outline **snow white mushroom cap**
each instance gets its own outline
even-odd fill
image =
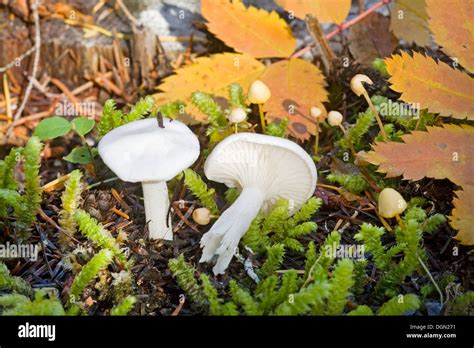
[[[290,200],[290,213],[294,213],[302,204],[312,196],[316,188],[317,174],[315,164],[309,155],[298,145],[290,140],[266,135],[251,133],[240,133],[229,136],[217,145],[207,159],[204,166],[204,171],[207,178],[214,181],[222,183],[229,187],[236,188],[242,192],[237,199],[220,217],[208,232],[203,236],[201,243],[203,254],[200,262],[208,262],[217,256],[217,261],[213,270],[215,274],[223,273],[229,264],[241,238],[245,233],[259,211],[266,217],[278,199],[282,198]]]
[[[98,151],[105,164],[123,181],[142,183],[146,219],[148,226],[150,239],[162,239],[169,240],[173,239],[169,210],[169,200],[166,182],[174,177],[180,172],[193,164],[200,154],[200,145],[197,137],[187,126],[180,122],[168,119],[163,119],[163,128],[159,126],[157,118],[149,118],[128,123],[109,132],[99,142]]]
[[[185,125],[181,122],[164,118],[163,123],[164,128],[159,127],[157,120],[153,117],[128,123],[113,130],[105,135],[99,142],[98,149],[100,155],[104,162],[121,180],[129,182],[143,182],[166,181],[170,180],[180,172],[193,164],[198,157],[200,152],[199,142],[195,134]]]

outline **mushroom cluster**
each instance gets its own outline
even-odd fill
[[[287,199],[291,202],[292,212],[299,208],[314,193],[317,177],[316,167],[310,156],[297,144],[286,139],[265,135],[250,133],[239,133],[228,137],[216,146],[205,162],[204,171],[207,178],[239,190],[240,194],[236,201],[223,213],[201,240],[201,245],[203,252],[200,262],[208,262],[217,259],[213,270],[214,274],[224,273],[236,251],[239,241],[247,231],[252,221],[258,213],[262,212],[264,216],[269,213],[279,198]]]

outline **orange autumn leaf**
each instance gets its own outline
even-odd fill
[[[453,200],[454,209],[452,211],[452,215],[449,217],[451,226],[460,231],[454,238],[460,241],[461,244],[470,245],[474,245],[474,199],[473,201],[474,193],[474,186],[470,185],[464,185],[462,191],[455,191],[456,196]]]
[[[312,14],[322,23],[332,23],[341,24],[348,15],[351,7],[351,0],[276,0],[276,3],[282,7],[291,14],[303,20],[307,14]]]
[[[401,93],[401,99],[406,102],[420,104],[421,109],[427,109],[431,112],[460,119],[474,119],[474,79],[458,70],[453,69],[443,62],[438,62],[419,53],[414,52],[413,57],[403,51],[401,55],[393,55],[385,60],[386,65],[388,72],[391,76],[389,82],[392,84],[390,88],[395,91]]]
[[[454,59],[457,59],[461,65],[472,72],[474,72],[474,23],[472,19],[474,18],[474,1],[470,0],[445,0],[441,7],[439,0],[426,0],[427,10],[429,18],[429,27],[434,36],[436,42],[441,46],[443,51]]]
[[[315,135],[316,129],[315,119],[310,116],[310,107],[315,106],[320,107],[323,111],[322,117],[325,117],[326,112],[322,103],[328,101],[328,94],[325,88],[326,83],[323,75],[319,68],[305,60],[301,59],[290,59],[281,61],[268,66],[260,78],[269,88],[272,95],[268,102],[264,103],[264,110],[269,121],[286,118],[290,119],[288,128],[291,134],[298,139],[305,140],[309,138],[311,134]]]
[[[226,44],[234,48],[236,51],[246,53],[258,58],[271,57],[287,57],[291,55],[295,49],[296,41],[287,23],[282,19],[278,15],[275,11],[270,12],[251,6],[247,7],[239,0],[231,0],[201,0],[201,5],[202,13],[208,22],[208,29]]]
[[[443,127],[428,127],[426,131],[416,131],[402,136],[403,143],[393,142],[386,143],[382,142],[377,142],[365,157],[368,162],[379,166],[378,171],[387,174],[387,178],[402,175],[404,179],[417,180],[427,177],[438,179],[449,179],[457,185],[474,185],[474,157],[474,144],[472,140],[474,136],[474,127],[465,125],[460,126],[447,124]]]
[[[161,92],[154,95],[156,102],[159,105],[180,100],[188,104],[187,111],[192,113],[197,121],[205,121],[205,116],[192,110],[191,104],[191,94],[196,91],[201,91],[212,94],[217,97],[222,97],[227,98],[229,85],[234,82],[239,83],[245,91],[247,90],[250,84],[261,75],[264,69],[264,65],[257,60],[246,54],[224,53],[196,59],[195,63],[176,70],[176,74],[165,78],[158,88]]]
[[[448,124],[443,127],[428,127],[427,132],[417,131],[402,136],[403,143],[391,142],[387,143],[379,142],[373,145],[373,150],[364,156],[365,160],[372,164],[379,166],[378,172],[386,173],[387,177],[403,176],[404,179],[419,180],[425,177],[437,179],[448,179],[458,185],[463,187],[464,191],[456,191],[457,198],[453,201],[455,207],[450,218],[452,226],[460,231],[457,237],[463,244],[474,244],[474,230],[472,220],[474,219],[472,205],[474,178],[474,144],[472,140],[474,136],[474,127],[466,125],[457,126]]]

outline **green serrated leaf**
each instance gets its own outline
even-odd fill
[[[95,125],[95,120],[89,118],[83,117],[76,117],[78,118],[74,118],[71,122],[72,126],[72,128],[75,132],[81,136],[83,136],[90,132],[94,127]]]
[[[34,134],[36,136],[42,140],[47,140],[56,138],[64,135],[68,133],[71,129],[71,123],[64,118],[57,116],[52,117],[48,118],[42,120],[35,129]]]
[[[91,149],[90,153],[89,150],[86,146],[81,146],[73,149],[67,156],[63,157],[63,159],[69,162],[77,164],[88,164],[92,162],[93,158],[91,155],[94,156],[96,155],[96,149]]]

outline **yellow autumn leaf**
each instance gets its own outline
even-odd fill
[[[401,93],[401,99],[406,102],[413,103],[419,103],[421,109],[427,109],[431,112],[460,119],[474,119],[474,79],[458,70],[453,69],[445,63],[436,61],[419,53],[414,52],[413,57],[403,51],[401,55],[393,55],[392,57],[385,59],[387,70],[391,76],[389,82],[392,84],[390,88],[395,91]]]
[[[328,100],[328,95],[325,87],[326,83],[323,75],[319,68],[305,60],[301,59],[290,59],[281,61],[268,66],[260,78],[270,89],[272,96],[264,105],[264,110],[269,121],[286,118],[290,119],[288,129],[293,136],[301,140],[305,140],[309,138],[311,134],[315,135],[316,129],[315,119],[310,116],[310,107],[315,106],[319,107],[324,111],[321,117],[325,117],[326,113],[325,109],[322,103]]]
[[[428,17],[430,17],[429,22],[429,27],[434,36],[436,42],[441,46],[443,51],[454,59],[457,59],[461,65],[472,72],[474,72],[474,0],[445,0],[442,4],[437,0],[426,0]]]
[[[226,44],[239,52],[246,53],[258,58],[271,57],[287,57],[291,55],[295,49],[296,41],[287,23],[274,11],[270,13],[264,10],[251,6],[247,7],[239,0],[201,0],[201,7],[202,13],[208,22],[208,29]]]
[[[454,238],[460,241],[461,244],[468,245],[474,245],[474,199],[473,201],[474,193],[474,186],[470,185],[464,185],[461,191],[455,191],[456,196],[453,200],[454,209],[452,210],[452,214],[449,218],[451,226],[460,231]]]
[[[428,46],[431,42],[430,32],[428,28],[428,16],[426,9],[425,0],[396,0],[392,5],[390,9],[390,29],[398,39],[402,39],[408,42],[414,42],[421,46]]]
[[[191,94],[196,91],[201,91],[212,94],[217,97],[222,97],[227,98],[228,94],[228,86],[235,82],[240,84],[246,91],[250,84],[261,75],[264,70],[264,65],[257,60],[246,54],[224,53],[196,59],[195,63],[176,70],[176,74],[165,78],[158,88],[161,92],[154,95],[156,102],[159,105],[180,100],[188,104],[187,110],[192,113],[194,117],[197,121],[205,121],[205,116],[189,109],[191,98]]]
[[[351,0],[276,0],[276,3],[282,7],[291,14],[301,19],[305,18],[306,14],[312,14],[322,23],[332,23],[341,24],[348,15],[351,7]]]

